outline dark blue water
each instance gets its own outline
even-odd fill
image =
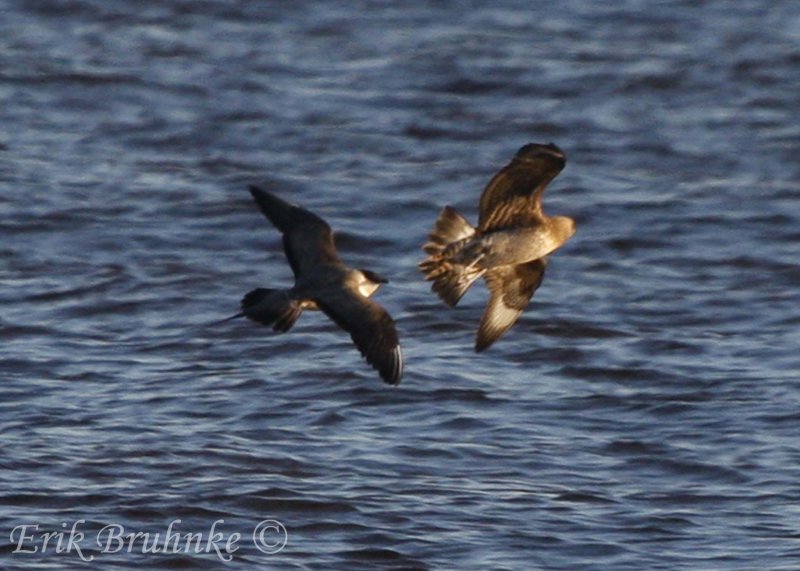
[[[4,0],[0,5],[0,559],[3,569],[266,569],[800,569],[800,162],[800,9],[795,1],[563,3],[351,3],[91,0]],[[471,347],[487,293],[475,287],[453,311],[434,297],[416,269],[422,244],[440,208],[450,203],[474,221],[482,187],[523,143],[554,141],[568,154],[568,166],[547,192],[545,210],[578,219],[578,234],[555,255],[531,306],[507,336],[480,356]],[[240,296],[254,286],[287,286],[292,278],[276,233],[251,203],[245,185],[256,182],[323,215],[336,230],[344,259],[392,279],[376,298],[395,316],[407,360],[405,380],[396,390],[381,383],[344,334],[319,314],[306,314],[287,336],[244,322],[207,325],[236,311]],[[164,535],[175,520],[179,532],[242,534],[226,565],[211,548],[144,552],[141,536],[124,549],[102,543],[114,529]],[[265,554],[252,543],[252,530],[265,519],[281,522],[287,534],[272,526]],[[80,553],[65,546],[72,526],[84,533]],[[46,532],[63,532],[62,552],[42,541]]]

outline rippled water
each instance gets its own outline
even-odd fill
[[[0,9],[0,329],[2,368],[0,432],[0,558],[3,569],[87,568],[81,558],[31,538],[19,551],[17,526],[39,524],[38,532],[63,531],[81,520],[83,555],[103,569],[164,568],[207,569],[223,565],[215,553],[142,553],[141,545],[106,553],[95,539],[106,525],[155,534],[177,519],[182,532],[208,532],[212,524],[243,536],[228,568],[561,569],[797,569],[800,565],[800,393],[798,389],[800,202],[800,8],[792,1],[584,3],[372,3],[7,0]],[[543,285],[514,330],[480,356],[471,347],[486,295],[483,285],[470,291],[456,311],[445,308],[418,274],[419,248],[442,205],[452,204],[473,220],[484,183],[527,141],[558,143],[569,162],[546,196],[546,210],[578,219],[578,234],[553,257]],[[396,318],[406,356],[406,376],[397,390],[382,384],[341,332],[319,314],[305,314],[291,334],[281,336],[247,322],[208,325],[236,311],[239,297],[252,287],[291,283],[278,234],[258,213],[245,189],[256,182],[324,216],[336,230],[343,258],[391,277],[377,297]],[[256,550],[249,535],[261,520],[278,520],[288,533],[284,549],[272,554]]]

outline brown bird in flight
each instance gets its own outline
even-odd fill
[[[368,363],[378,371],[385,383],[398,385],[403,375],[403,359],[394,321],[383,307],[369,298],[387,280],[368,270],[350,268],[341,261],[335,247],[332,229],[322,218],[307,210],[286,202],[275,195],[251,185],[249,190],[263,213],[283,235],[283,245],[287,259],[295,277],[295,285],[287,289],[257,288],[246,294],[241,302],[241,312],[233,317],[244,316],[258,323],[272,326],[275,331],[288,332],[305,309],[321,310],[340,327],[349,333],[354,343]]]
[[[480,198],[478,228],[474,227],[450,206],[443,208],[423,249],[429,256],[418,265],[428,281],[433,280],[432,288],[447,305],[453,308],[476,279],[484,277],[491,294],[477,333],[475,349],[478,353],[489,347],[513,326],[542,282],[547,262],[546,257],[560,247],[576,232],[575,220],[564,216],[548,217],[543,213],[541,201],[545,188],[565,166],[566,159],[562,150],[552,143],[547,145],[530,143],[520,148],[509,164],[504,167],[491,179]]]

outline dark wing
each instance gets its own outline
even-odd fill
[[[354,343],[368,363],[377,369],[384,382],[393,385],[399,384],[403,373],[403,360],[394,321],[385,309],[376,302],[350,291],[342,289],[334,292],[329,292],[314,298],[321,310],[339,326],[350,334]]]
[[[547,184],[555,178],[564,167],[566,161],[564,153],[555,145],[527,144],[520,149],[510,163],[498,172],[488,184],[481,196],[479,206],[479,230],[486,231],[540,224],[543,220],[541,198]]]
[[[286,256],[296,278],[322,263],[339,261],[339,257],[335,247],[331,228],[322,218],[307,210],[289,203],[269,192],[251,185],[249,190],[263,213],[283,235],[283,243]]]
[[[546,258],[540,259],[514,266],[499,266],[488,271],[484,276],[491,295],[478,330],[475,348],[476,352],[480,352],[488,348],[508,330],[513,326],[541,283],[546,269]]]

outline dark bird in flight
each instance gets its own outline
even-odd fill
[[[542,282],[547,262],[546,257],[560,247],[576,232],[575,220],[564,216],[548,217],[543,213],[541,201],[545,189],[566,165],[564,152],[553,144],[544,145],[531,143],[521,147],[509,164],[504,167],[491,179],[480,198],[478,228],[474,227],[450,206],[443,208],[423,249],[429,256],[418,265],[428,281],[433,280],[432,288],[447,305],[453,308],[476,279],[483,276],[491,293],[477,333],[475,349],[478,353],[488,348],[513,326]]]
[[[284,201],[273,194],[251,185],[249,190],[263,213],[282,234],[285,253],[295,277],[295,285],[288,289],[257,288],[246,294],[241,302],[241,312],[234,317],[244,316],[258,323],[272,326],[275,331],[288,332],[305,309],[321,310],[340,327],[349,333],[354,343],[368,363],[375,368],[387,384],[398,385],[403,373],[403,360],[394,321],[383,307],[369,298],[387,280],[370,270],[350,268],[341,261],[335,247],[332,229],[322,218],[307,210]]]

